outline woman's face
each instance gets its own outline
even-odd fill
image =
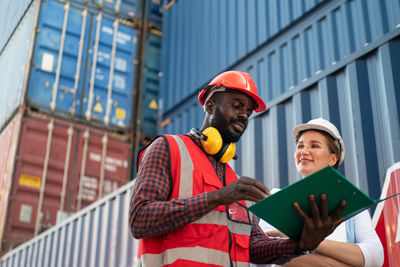
[[[296,167],[299,173],[304,177],[305,177],[327,166],[334,166],[339,157],[336,154],[332,154],[329,149],[327,137],[321,133],[313,130],[309,130],[304,132],[299,139],[294,156]]]

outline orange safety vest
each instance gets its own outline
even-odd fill
[[[246,201],[239,201],[229,206],[219,206],[201,218],[178,229],[160,236],[141,239],[139,243],[139,249],[138,254],[139,266],[225,266],[249,266],[250,259],[249,254],[249,249],[251,229],[251,217],[246,208],[248,206]],[[164,135],[169,144],[173,185],[170,199],[182,199],[191,197],[195,195],[216,190],[222,188],[223,186],[207,156],[188,136],[180,135]],[[230,166],[226,163],[226,185],[238,180],[236,175]]]

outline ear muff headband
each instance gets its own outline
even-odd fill
[[[237,160],[237,156],[235,154],[236,148],[234,143],[229,143],[231,144],[224,144],[220,151],[214,156],[218,162],[225,163],[229,162],[232,158]]]
[[[219,132],[216,128],[212,127],[207,127],[202,133],[197,129],[191,129],[190,133],[194,135],[199,138],[201,143],[202,147],[207,154],[212,155],[216,158],[216,160],[222,163],[226,163],[232,159],[236,159],[237,157],[235,153],[236,148],[234,143],[224,144],[221,136]]]

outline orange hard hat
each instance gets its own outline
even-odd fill
[[[200,93],[198,98],[201,105],[203,106],[206,102],[207,96],[212,90],[214,87],[217,88],[223,86],[229,89],[241,91],[249,96],[254,100],[256,104],[253,109],[256,112],[261,112],[266,110],[266,106],[264,101],[258,96],[258,91],[255,83],[251,77],[249,73],[238,71],[227,71],[220,74],[215,77]]]

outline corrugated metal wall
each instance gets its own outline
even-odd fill
[[[320,76],[301,86],[297,86],[278,99],[267,103],[268,110],[260,115],[253,116],[246,131],[237,147],[239,159],[233,163],[235,169],[238,174],[257,178],[261,180],[269,187],[282,187],[299,179],[293,161],[293,155],[295,147],[291,134],[292,128],[297,124],[305,122],[313,118],[322,117],[330,120],[337,126],[343,137],[346,147],[346,157],[344,163],[339,170],[359,186],[373,198],[379,198],[387,167],[400,160],[400,65],[397,59],[400,58],[400,29],[393,33],[397,37],[356,58],[356,54],[347,61],[322,72]],[[200,127],[203,116],[198,100],[193,98],[171,117],[171,122],[162,130],[167,133],[177,133],[188,132],[191,127]],[[255,60],[250,60],[238,66],[238,69],[260,71],[260,67]]]
[[[38,9],[38,1],[35,1],[31,6],[17,28],[4,49],[0,55],[0,104],[0,130],[5,127],[8,120],[10,120],[13,114],[24,100],[24,89],[26,76],[29,71],[29,56],[31,52],[33,44],[33,34],[35,21]]]
[[[295,88],[279,100],[274,102],[269,102],[269,110],[252,120],[240,143],[238,154],[242,156],[235,164],[235,169],[239,174],[256,177],[271,187],[281,187],[293,182],[298,179],[293,161],[293,155],[295,147],[291,134],[291,130],[294,125],[305,122],[313,118],[322,117],[330,120],[337,126],[343,137],[346,148],[346,155],[344,163],[339,170],[375,199],[379,198],[387,168],[400,159],[400,129],[399,124],[400,90],[400,66],[396,58],[400,57],[400,37],[397,37],[360,57],[347,63],[343,66],[324,72],[322,77],[304,86]],[[248,62],[246,66],[240,65],[241,70],[251,68],[255,62]]]
[[[318,0],[307,1],[279,0],[266,1],[262,0],[250,0],[246,1],[236,0],[224,0],[214,1],[210,0],[200,1],[192,0],[190,1],[179,1],[164,13],[163,30],[163,52],[162,61],[163,77],[161,86],[164,90],[162,95],[164,112],[168,110],[187,97],[214,75],[235,63],[264,42],[273,36],[324,1]]]
[[[163,108],[164,113],[171,111],[193,94],[217,73],[236,66],[241,61],[246,61],[250,53],[261,53],[258,64],[263,67],[257,77],[256,83],[261,86],[261,97],[271,100],[324,69],[361,49],[367,44],[394,30],[400,23],[400,3],[396,0],[369,1],[359,0],[348,1],[343,0],[331,1],[310,1],[306,9],[303,1],[260,1],[252,0],[245,3],[241,1],[180,1],[165,13],[164,25],[162,65],[163,76],[161,81]]]
[[[24,15],[28,8],[32,0],[5,1],[5,0],[1,4],[2,8],[0,10],[0,54],[6,44],[16,28],[21,19]]]
[[[398,61],[400,57],[400,15],[400,1],[353,1],[329,1],[319,8],[272,40],[262,45],[230,67],[250,72],[255,79],[262,97],[266,100],[268,109],[265,113],[253,117],[246,132],[238,145],[239,160],[233,163],[238,174],[256,177],[270,187],[282,187],[299,179],[293,163],[294,144],[291,135],[291,130],[295,124],[306,122],[312,118],[323,117],[330,120],[337,125],[343,136],[347,148],[345,163],[339,170],[359,186],[373,198],[378,198],[387,168],[400,159],[400,88],[400,65]],[[204,115],[197,101],[197,93],[194,93],[181,102],[164,113],[162,133],[177,133],[188,132],[191,127],[200,127]],[[176,86],[163,85],[164,94],[175,94]],[[189,67],[178,72],[180,77],[185,80],[190,71]],[[202,80],[204,84],[212,77]],[[186,57],[187,62],[191,61],[191,57]],[[194,91],[196,86],[189,87]]]
[[[18,247],[2,257],[0,263],[0,267],[11,266],[38,267],[47,266],[101,267],[114,266],[135,266],[138,245],[138,241],[133,239],[129,231],[129,205],[134,182],[130,182],[116,191],[101,200],[94,203],[80,212],[67,219],[62,223],[39,235],[30,241]]]

